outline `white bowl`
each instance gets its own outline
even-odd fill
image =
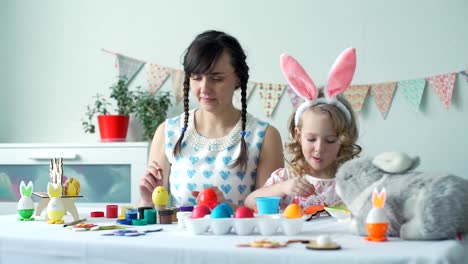
[[[236,234],[241,235],[250,235],[253,231],[255,227],[255,222],[256,224],[255,218],[238,218],[234,219],[234,224],[233,224]]]
[[[281,221],[281,226],[284,234],[290,236],[299,234],[301,232],[304,221],[304,219],[302,218],[283,218]]]
[[[231,218],[214,218],[216,219],[211,219],[211,231],[216,235],[224,235],[230,232],[231,229],[233,225],[233,219]]]
[[[325,207],[324,209],[334,218],[338,220],[340,222],[345,222],[350,220],[351,218],[351,214],[348,210],[341,208]]]
[[[209,227],[210,227],[210,219],[204,218],[200,218],[194,219],[190,217],[186,217],[184,220],[184,223],[189,232],[195,235],[203,234],[203,233],[207,232]]]
[[[275,234],[278,230],[282,216],[277,214],[268,215],[264,214],[266,215],[257,215],[256,218],[258,231],[261,235],[265,236],[269,236]]]

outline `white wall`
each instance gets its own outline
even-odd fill
[[[223,30],[237,37],[247,51],[252,81],[286,83],[279,69],[279,54],[286,52],[298,58],[318,84],[323,84],[330,66],[340,51],[349,46],[357,47],[358,63],[354,84],[404,80],[468,69],[468,0],[393,1],[362,0],[358,1],[264,0],[225,0],[171,1],[135,0],[131,1],[101,0],[62,1],[58,0],[0,0],[0,30],[2,37],[0,44],[0,74],[2,82],[0,86],[0,142],[77,142],[96,141],[99,136],[84,134],[81,125],[85,107],[96,92],[108,94],[108,87],[114,82],[117,75],[113,56],[100,51],[101,47],[111,49],[130,56],[180,69],[181,54],[195,35],[207,29]],[[468,141],[465,136],[467,129],[468,83],[458,77],[450,110],[446,110],[431,87],[426,89],[420,111],[414,111],[397,91],[386,121],[382,119],[371,97],[360,115],[361,133],[360,142],[367,155],[374,155],[382,151],[401,150],[422,157],[422,169],[448,171],[468,177]],[[286,139],[286,121],[292,109],[287,94],[283,97],[272,119],[265,118],[258,91],[254,91],[249,103],[249,111],[275,125]],[[170,110],[170,116],[179,113],[182,108],[178,106]],[[134,85],[145,84],[144,76],[140,75]],[[169,89],[169,83],[163,88]]]

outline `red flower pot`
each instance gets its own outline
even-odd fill
[[[101,138],[101,141],[106,142],[118,142],[125,141],[126,139],[129,121],[129,117],[121,115],[98,115],[98,121]]]

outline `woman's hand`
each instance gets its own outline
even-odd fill
[[[152,194],[154,190],[157,186],[163,186],[162,175],[162,169],[155,160],[148,167],[144,175],[141,179],[139,184],[139,188],[141,200],[140,203],[146,206],[153,204],[152,199]]]
[[[309,182],[304,178],[299,176],[297,176],[281,183],[282,184],[281,188],[284,194],[287,195],[291,196],[308,197],[316,194],[314,185]]]

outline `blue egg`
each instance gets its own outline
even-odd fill
[[[220,206],[225,207],[229,214],[229,216],[232,216],[234,213],[234,211],[232,207],[227,203],[222,203],[217,206]]]
[[[212,211],[210,215],[210,218],[228,218],[230,217],[229,208],[228,210],[227,206],[223,206],[223,204],[219,204],[221,205],[216,206]]]

